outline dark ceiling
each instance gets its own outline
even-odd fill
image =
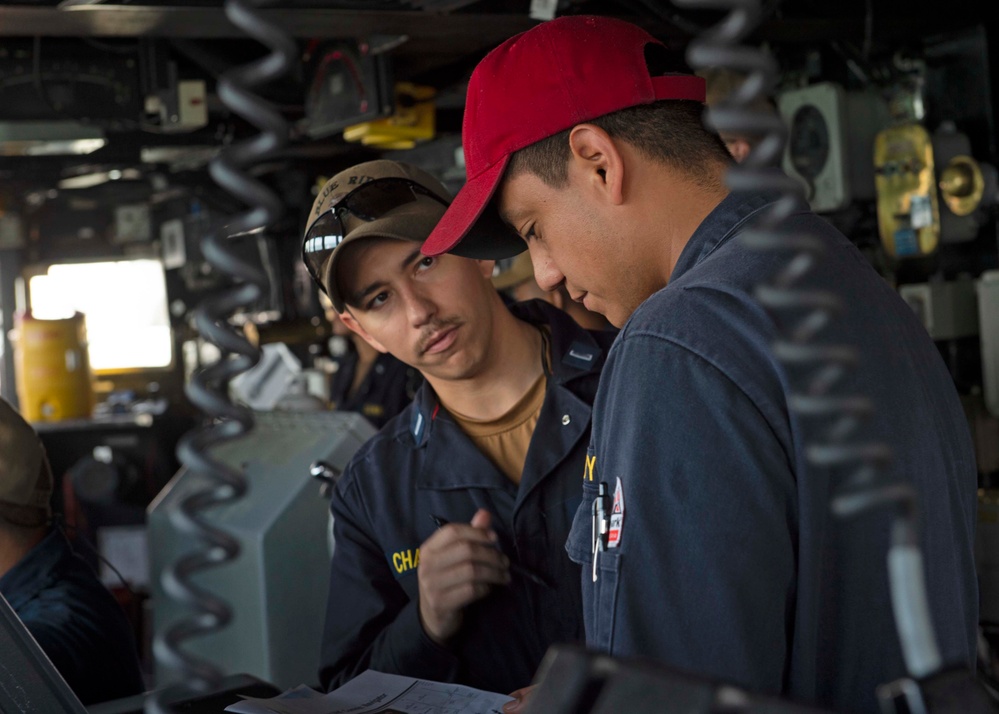
[[[206,183],[203,161],[187,167],[139,161],[142,148],[209,147],[253,133],[254,129],[230,112],[212,94],[220,74],[261,55],[262,46],[244,36],[226,17],[221,0],[169,1],[38,0],[33,2],[0,3],[0,120],[40,120],[87,114],[87,120],[106,127],[109,144],[87,157],[0,157],[0,190],[15,202],[53,187],[60,179],[86,172],[141,170],[134,191],[162,194],[173,183]],[[301,120],[309,76],[308,50],[327,40],[350,38],[389,45],[394,79],[428,85],[437,91],[437,136],[459,135],[465,84],[473,66],[491,47],[536,23],[528,16],[532,0],[344,0],[328,2],[283,1],[261,10],[261,15],[296,39],[302,60],[284,81],[259,89],[293,125]],[[983,21],[972,0],[954,0],[943,8],[921,0],[902,3],[883,0],[789,0],[783,3],[763,0],[764,18],[751,40],[802,54],[829,45],[854,54],[886,51],[930,34]],[[142,89],[135,89],[135,69],[148,56],[171,60],[181,77],[205,79],[209,87],[209,126],[189,133],[151,133],[129,115],[141,111]],[[558,0],[558,14],[594,13],[623,17],[636,22],[674,46],[681,47],[720,17],[718,11],[681,9],[663,0]],[[373,151],[336,137],[320,139],[294,135],[290,146],[274,159],[329,166],[371,156]],[[114,82],[134,88],[134,96],[117,89],[114,102],[99,92],[77,96],[70,111],[53,109],[53,93],[61,84],[72,84],[72,72],[92,71],[102,74],[105,88]]]

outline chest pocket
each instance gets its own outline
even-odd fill
[[[593,578],[593,558],[592,505],[598,491],[597,481],[584,480],[582,501],[575,515],[566,546],[570,559],[581,566],[583,610],[587,645],[591,648],[613,655],[616,614],[622,554],[620,547],[601,551],[597,558],[596,583]]]

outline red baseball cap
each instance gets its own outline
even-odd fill
[[[646,61],[646,46],[663,44],[640,27],[619,19],[593,16],[567,16],[545,22],[504,42],[481,61],[471,76],[467,92],[462,134],[468,180],[422,247],[422,253],[432,256],[448,252],[475,258],[505,258],[524,250],[523,240],[513,247],[509,228],[498,234],[495,226],[475,225],[481,221],[498,222],[495,210],[486,210],[514,152],[576,125],[625,108],[667,99],[705,101],[705,79],[688,73],[650,76]]]

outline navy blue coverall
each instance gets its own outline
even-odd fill
[[[615,656],[651,658],[678,669],[844,711],[877,712],[876,688],[905,674],[888,588],[887,556],[893,511],[885,505],[851,518],[836,518],[830,502],[848,483],[854,469],[822,469],[806,462],[806,447],[825,443],[833,422],[791,412],[791,398],[820,373],[818,366],[791,372],[774,356],[775,317],[796,326],[804,314],[767,313],[754,297],[754,287],[785,267],[789,254],[749,249],[739,236],[773,200],[764,195],[731,195],[720,203],[689,239],[666,286],[638,306],[609,352],[594,409],[592,446],[584,478],[585,498],[567,545],[574,560],[582,565],[587,645]],[[784,225],[790,235],[816,237],[826,249],[801,285],[842,296],[843,307],[809,344],[851,346],[860,356],[838,379],[831,393],[838,397],[865,396],[875,411],[850,436],[850,443],[884,443],[894,451],[880,484],[908,483],[916,491],[929,604],[944,664],[974,667],[978,605],[973,549],[978,475],[968,425],[951,378],[936,347],[911,309],[843,235],[801,203]],[[593,570],[591,509],[601,482],[607,485],[611,532]]]
[[[0,578],[0,591],[84,706],[141,693],[144,687],[133,636],[123,611],[110,592],[103,586],[87,563],[73,553],[61,531],[53,530],[9,571]]]
[[[340,685],[367,669],[455,683],[503,693],[528,685],[547,648],[553,643],[582,641],[583,631],[578,567],[568,559],[564,544],[581,496],[579,486],[590,429],[591,407],[604,355],[615,334],[586,332],[564,313],[538,300],[510,307],[519,319],[551,327],[552,371],[519,486],[511,482],[473,444],[440,405],[432,389],[425,383],[412,404],[357,452],[338,483],[331,503],[336,541],[320,666],[320,683],[329,690]],[[419,547],[435,530],[432,514],[453,522],[468,522],[479,507],[489,511],[503,551],[527,567],[545,574],[555,587],[548,589],[515,576],[508,587],[499,587],[466,609],[463,627],[455,642],[443,648],[424,633],[418,614],[418,579]]]

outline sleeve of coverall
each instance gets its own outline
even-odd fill
[[[612,499],[619,479],[623,488],[624,510],[620,546],[599,555],[600,579],[591,593],[592,618],[587,634],[589,643],[617,655],[642,655],[684,669],[763,691],[781,690],[794,607],[796,510],[795,487],[789,458],[770,421],[778,421],[781,407],[760,406],[780,403],[773,395],[762,394],[764,379],[747,387],[753,398],[708,359],[655,335],[632,335],[615,347],[603,374],[593,438],[598,481],[604,481]]]
[[[336,546],[332,560],[327,610],[322,645],[319,677],[322,687],[328,691],[338,687],[369,668],[383,672],[440,681],[452,681],[457,671],[458,661],[454,654],[431,640],[425,633],[419,618],[418,601],[409,599],[392,574],[384,555],[373,537],[367,511],[357,498],[356,481],[350,478],[345,489],[337,489],[331,502]],[[346,481],[350,475],[348,471],[343,477]]]

